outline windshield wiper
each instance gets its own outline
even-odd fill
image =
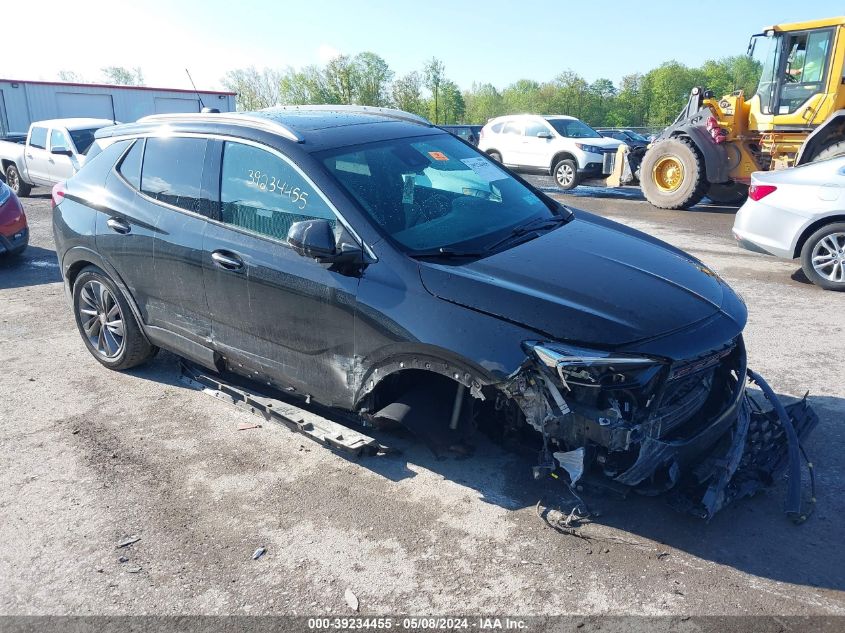
[[[514,228],[503,238],[485,247],[485,251],[490,251],[505,245],[518,238],[547,229],[551,229],[569,222],[571,218],[571,216],[555,216],[547,218],[540,218]]]
[[[413,258],[432,258],[449,259],[472,258],[480,257],[487,254],[483,252],[457,250],[448,247],[442,247],[427,250],[411,251],[407,254]]]

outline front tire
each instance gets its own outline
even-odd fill
[[[494,150],[495,151],[489,151],[488,154],[489,157],[498,162],[503,163],[501,154],[499,152]]]
[[[142,332],[124,296],[111,279],[101,270],[92,266],[81,271],[73,285],[73,302],[74,314],[78,329],[90,353],[105,367],[115,370],[123,370],[143,364],[153,357],[157,351],[156,347],[150,344]]]
[[[641,178],[641,187],[646,198],[653,206],[665,209],[687,209],[698,203],[703,197],[708,186],[705,176],[703,160],[694,146],[688,139],[677,137],[658,142],[647,151],[643,159],[640,170]]]
[[[30,194],[32,187],[23,181],[16,165],[12,164],[7,167],[5,174],[7,186],[19,197],[26,197]]]
[[[815,284],[827,290],[845,291],[845,222],[836,222],[822,227],[811,235],[804,244],[801,251],[801,265],[806,276]]]
[[[553,168],[552,174],[558,187],[564,190],[570,190],[575,188],[578,184],[577,164],[575,160],[566,158],[557,162]]]
[[[810,162],[817,162],[841,156],[845,156],[845,141],[840,141],[829,146],[820,151],[812,158]]]

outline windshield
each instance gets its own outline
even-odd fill
[[[644,136],[632,130],[625,130],[624,133],[630,138],[637,141],[647,142],[647,140]]]
[[[601,134],[581,121],[576,119],[547,119],[547,121],[561,136],[572,138],[601,138]]]
[[[70,130],[68,131],[79,154],[85,154],[88,150],[94,141],[94,134],[100,128],[91,128],[93,129]]]
[[[762,62],[762,69],[756,93],[761,103],[761,112],[765,114],[771,114],[775,89],[777,85],[776,78],[783,39],[783,35],[760,35],[753,38],[751,47],[753,59]],[[757,38],[763,38],[762,42]]]
[[[514,228],[530,220],[556,217],[542,199],[502,169],[497,163],[448,134],[404,138],[323,152],[317,156],[346,191],[358,202],[374,224],[407,251],[412,252],[445,249],[466,251],[483,249]]]

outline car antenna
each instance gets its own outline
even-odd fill
[[[200,94],[196,87],[194,82],[188,69],[185,68],[186,73],[198,98],[201,108],[201,113],[219,113],[219,110],[214,108],[207,108],[204,103]]]

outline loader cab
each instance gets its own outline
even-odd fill
[[[749,129],[766,130],[810,128],[823,122],[832,111],[845,106],[845,89],[842,85],[845,54],[844,17],[771,27],[751,39],[748,52],[763,65],[756,93],[750,104]]]

